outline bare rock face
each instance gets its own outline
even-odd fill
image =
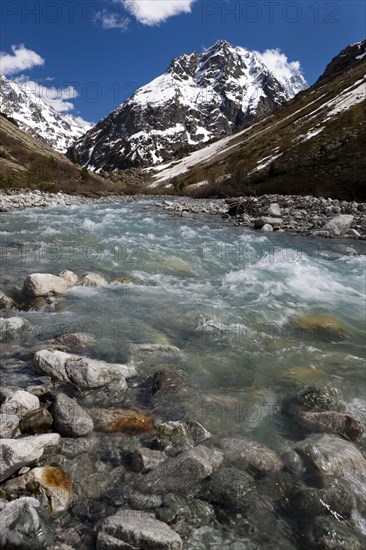
[[[182,550],[183,544],[180,536],[167,525],[160,521],[151,517],[148,513],[134,510],[122,510],[103,521],[98,533],[97,542],[97,550],[115,550],[119,549],[130,550],[142,549],[171,550]]]
[[[74,286],[78,283],[78,275],[71,271],[66,269],[64,269],[57,275],[61,278],[66,282],[69,287],[73,287]]]

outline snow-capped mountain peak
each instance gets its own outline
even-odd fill
[[[58,112],[51,106],[38,96],[20,83],[7,79],[4,75],[0,74],[0,111],[14,118],[17,122],[20,128],[34,137],[41,140],[55,149],[60,152],[64,152],[79,138],[86,132],[91,129],[92,125],[79,118],[68,114],[64,115]]]
[[[202,53],[185,54],[172,60],[166,72],[135,92],[131,98],[106,117],[76,143],[69,152],[69,156],[84,165],[97,170],[111,171],[136,166],[152,165],[171,159],[175,155],[198,146],[222,135],[231,133],[239,129],[256,117],[265,115],[291,98],[308,86],[299,71],[278,74],[269,68],[259,54],[240,47],[234,47],[224,40],[220,40]]]

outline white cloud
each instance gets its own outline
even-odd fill
[[[29,91],[49,105],[57,111],[61,113],[72,111],[74,108],[73,100],[79,95],[76,89],[72,86],[61,87],[55,86],[45,86],[35,81],[29,79],[23,75],[15,80],[19,84],[25,89]]]
[[[255,52],[258,56],[268,68],[278,76],[288,80],[292,75],[297,74],[302,74],[301,69],[301,65],[299,61],[295,61],[289,62],[287,56],[278,49],[266,49],[263,53]]]
[[[35,52],[26,48],[23,44],[11,46],[12,54],[1,52],[0,65],[0,72],[6,75],[12,75],[28,69],[30,69],[36,66],[44,65],[45,60]]]
[[[170,17],[184,13],[191,13],[191,7],[196,0],[120,0],[126,10],[138,20],[141,24],[152,26],[164,21]]]
[[[122,17],[117,13],[103,13],[101,20],[103,29],[119,29],[122,31],[127,31],[128,27],[131,20],[129,17]]]

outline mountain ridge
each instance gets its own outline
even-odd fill
[[[196,51],[171,60],[166,72],[140,88],[125,102],[105,117],[73,145],[66,155],[95,172],[121,170],[135,166],[145,166],[157,164],[190,150],[222,135],[230,134],[256,118],[272,111],[308,85],[299,72],[289,78],[277,77],[265,64],[256,53],[240,47],[234,47],[223,40],[217,42],[200,55]]]
[[[0,74],[0,111],[5,114],[15,119],[21,129],[33,137],[52,147],[58,152],[65,153],[72,143],[83,135],[87,130],[91,128],[90,124],[69,114],[61,114],[34,93],[17,82],[7,79],[4,75]]]

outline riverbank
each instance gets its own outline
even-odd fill
[[[324,237],[341,237],[359,240],[366,240],[366,202],[350,202],[321,197],[290,195],[264,195],[260,197],[239,197],[223,199],[198,199],[172,196],[118,195],[108,195],[100,197],[87,197],[80,195],[70,195],[63,193],[49,193],[37,190],[18,191],[14,190],[0,191],[0,212],[9,212],[29,208],[39,208],[72,206],[92,204],[103,204],[126,203],[143,199],[154,201],[155,206],[187,218],[197,215],[212,215],[228,218],[233,224],[265,232],[279,231],[307,236]],[[340,229],[335,232],[324,227],[337,216],[341,216],[345,218]]]

